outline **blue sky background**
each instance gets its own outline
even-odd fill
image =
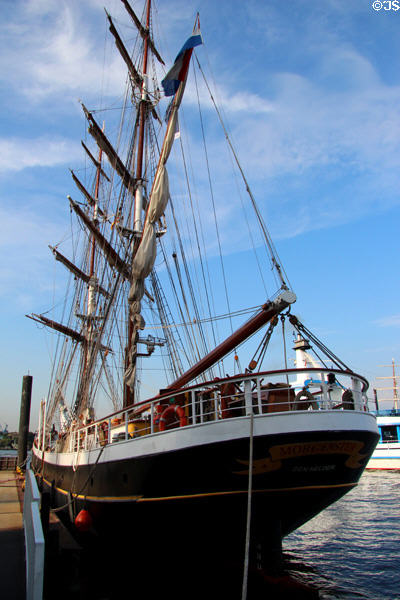
[[[378,12],[369,0],[280,1],[240,0],[158,0],[155,17],[158,46],[168,67],[190,32],[198,9],[205,44],[197,52],[202,62],[211,63],[219,98],[240,158],[298,298],[294,313],[351,367],[368,378],[372,387],[383,387],[375,377],[390,375],[390,369],[378,366],[400,360],[400,320],[398,267],[400,212],[400,10],[386,1]],[[46,245],[62,240],[71,223],[65,195],[75,192],[67,168],[79,168],[81,157],[80,140],[86,138],[86,127],[78,101],[105,106],[117,105],[125,76],[124,66],[108,34],[103,4],[113,16],[126,43],[134,38],[120,0],[2,0],[0,7],[0,373],[0,424],[17,428],[22,377],[29,372],[34,377],[31,429],[35,429],[39,399],[46,395],[52,340],[23,315],[48,310],[57,296],[59,275]],[[244,247],[226,248],[228,269],[246,259]],[[189,107],[197,101],[189,85],[185,101]],[[132,1],[132,6],[141,15],[142,1]],[[224,181],[222,162],[219,180]]]

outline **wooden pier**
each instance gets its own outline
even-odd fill
[[[0,538],[1,556],[0,567],[1,597],[5,599],[25,600],[25,550],[22,511],[22,500],[21,481],[15,470],[0,470]]]

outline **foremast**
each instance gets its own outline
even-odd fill
[[[96,235],[92,233],[90,244],[90,252],[86,314],[82,319],[86,321],[86,334],[83,346],[80,383],[75,404],[75,412],[87,410],[88,388],[91,372],[91,366],[94,362],[94,358],[93,353],[96,352],[95,346],[97,334],[98,322],[101,317],[97,316],[97,279],[95,271],[96,243]],[[98,212],[100,180],[102,168],[102,150],[100,147],[98,155],[95,184],[93,211],[92,217],[94,228],[98,231]]]
[[[136,98],[135,88],[141,88],[140,101],[137,105],[137,117],[131,138],[131,157],[125,163],[97,123],[92,113],[82,104],[83,111],[89,124],[89,132],[100,148],[97,160],[82,141],[83,147],[96,168],[96,178],[93,195],[88,191],[75,174],[71,171],[74,182],[86,200],[85,204],[76,202],[68,195],[70,206],[89,235],[88,268],[82,269],[61,254],[56,247],[50,247],[57,261],[61,262],[74,276],[77,289],[80,282],[85,282],[87,291],[85,311],[74,310],[78,323],[71,327],[42,315],[33,314],[29,317],[71,339],[75,349],[80,346],[81,356],[76,392],[71,417],[79,417],[92,406],[90,388],[95,366],[99,361],[108,379],[105,356],[113,350],[102,342],[106,329],[107,320],[112,313],[112,307],[119,288],[131,280],[131,260],[137,249],[143,232],[142,213],[145,205],[144,152],[145,129],[148,112],[158,117],[148,96],[147,81],[147,68],[149,49],[164,64],[150,36],[150,20],[151,0],[146,1],[146,26],[142,25],[127,1],[121,0],[138,29],[143,41],[143,61],[141,74],[137,71],[109,15],[110,31],[114,37],[117,48],[127,65],[132,87],[132,99]],[[99,190],[102,176],[112,184],[102,167],[102,153],[107,155],[109,163],[119,177],[134,206],[133,219],[129,208],[127,212],[128,220],[124,220],[122,210],[123,200],[113,216],[107,207],[102,210],[99,205]],[[110,267],[108,290],[100,285],[95,271],[96,257],[99,249]],[[127,238],[127,244],[119,244],[123,251],[121,255],[113,241],[100,230],[98,218],[104,223],[109,223],[119,239]],[[55,377],[55,397],[60,396],[63,383],[68,377]],[[122,400],[126,406],[133,402],[133,394],[130,388],[125,388]],[[128,353],[131,345],[132,326],[129,318]],[[153,339],[148,344],[148,355],[159,341]],[[98,300],[99,293],[105,298],[104,306],[100,308]],[[79,293],[74,298],[74,307],[80,304]],[[89,206],[93,211],[89,217]],[[136,343],[144,342],[136,338]]]

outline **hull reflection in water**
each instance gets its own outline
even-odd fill
[[[400,509],[398,499],[398,492],[400,481],[399,473],[377,472],[364,473],[357,487],[339,501],[289,536],[284,542],[285,556],[285,565],[292,577],[317,588],[321,599],[349,599],[392,600],[400,598]]]

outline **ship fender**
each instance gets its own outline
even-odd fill
[[[164,431],[167,429],[173,428],[177,426],[175,423],[179,421],[179,427],[183,427],[188,424],[188,420],[185,413],[183,407],[176,405],[170,405],[163,411],[159,420],[159,431]]]
[[[313,396],[310,391],[304,388],[296,394],[293,406],[294,410],[307,410],[310,406],[317,411],[318,408],[318,404]]]

